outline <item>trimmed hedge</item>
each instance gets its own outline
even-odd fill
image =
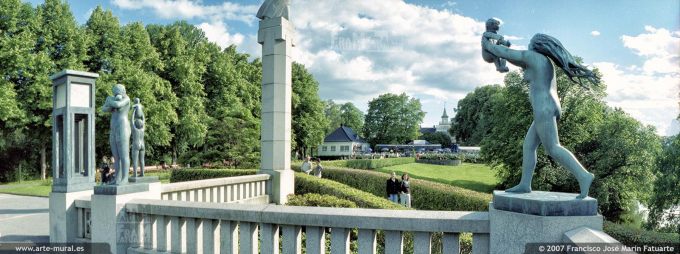
[[[408,209],[400,205],[393,203],[388,200],[346,185],[335,181],[320,178],[302,173],[295,172],[295,194],[298,195],[310,193],[315,193],[325,195],[331,195],[336,197],[354,202],[358,207],[365,208],[388,209]],[[326,171],[324,168],[324,175]]]
[[[344,166],[356,169],[374,169],[398,165],[411,163],[415,163],[415,158],[411,157],[403,157],[401,158],[395,158],[373,159],[361,159],[347,160]],[[343,166],[343,165],[334,164],[337,166]]]
[[[286,205],[295,206],[305,206],[328,207],[353,208],[357,208],[356,203],[348,200],[339,198],[335,196],[325,194],[307,193],[302,195],[289,195]]]
[[[190,169],[178,169],[172,170],[170,177],[170,182],[178,182],[198,180],[217,178],[239,176],[256,174],[258,170],[252,169],[212,169],[192,168]]]
[[[676,233],[667,233],[644,230],[625,225],[615,223],[605,220],[603,228],[605,233],[606,233],[623,244],[629,246],[641,246],[645,244],[680,244],[680,234]]]
[[[411,178],[412,202],[412,206],[417,209],[422,210],[438,210],[461,211],[488,211],[488,205],[491,200],[491,194],[478,192],[458,187],[429,181]],[[367,192],[379,197],[387,197],[385,187],[386,181],[391,176],[385,173],[373,171],[329,167],[324,169],[324,177],[328,179],[342,183],[363,191]]]

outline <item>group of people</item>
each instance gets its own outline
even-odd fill
[[[307,156],[303,162],[301,166],[301,171],[307,174],[310,174],[320,178],[322,177],[323,168],[321,164],[321,159],[317,158],[314,160],[311,159],[311,157]],[[312,162],[316,162],[316,166],[312,166]]]
[[[403,173],[401,177],[401,182],[397,177],[395,172],[392,172],[390,179],[387,180],[386,185],[386,192],[389,200],[395,203],[399,203],[407,207],[411,208],[411,201],[410,178],[407,173]]]

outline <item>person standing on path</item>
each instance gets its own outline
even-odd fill
[[[400,191],[401,186],[399,181],[396,177],[396,173],[392,171],[390,179],[389,178],[386,182],[386,192],[389,200],[395,203],[398,203],[398,195]]]
[[[410,179],[409,174],[405,173],[401,176],[402,180],[400,186],[400,191],[401,189],[400,196],[401,204],[409,208],[411,208],[411,200]]]

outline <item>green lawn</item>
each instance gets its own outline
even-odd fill
[[[378,169],[376,170],[387,173],[395,172],[399,175],[406,172],[413,178],[428,180],[452,185],[473,190],[487,193],[491,193],[494,189],[498,181],[490,167],[483,164],[464,163],[457,166],[447,166],[427,164],[417,163],[397,165]]]
[[[18,182],[14,182],[0,185],[0,193],[12,194],[30,196],[36,196],[47,197],[51,191],[51,180],[49,179],[44,181],[42,180],[31,180]]]
[[[47,179],[49,180],[44,181],[40,180],[30,180],[18,182],[13,182],[4,184],[0,184],[0,193],[13,194],[17,195],[32,196],[48,197],[51,190],[51,180]],[[161,171],[147,172],[146,175],[149,176],[158,176],[161,183],[169,183],[170,171]]]

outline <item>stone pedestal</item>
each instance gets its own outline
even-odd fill
[[[91,196],[93,192],[91,189],[86,191],[74,192],[51,192],[49,196],[49,222],[50,242],[55,243],[75,242],[78,237],[78,213],[75,206],[75,200],[77,199]]]
[[[278,204],[283,204],[287,202],[287,195],[294,193],[294,176],[291,167],[291,139],[292,61],[291,57],[292,51],[294,30],[291,23],[287,19],[279,17],[261,20],[259,24],[258,41],[262,46],[262,105],[261,116],[262,120],[261,131],[261,173],[271,174],[272,178],[268,183],[267,189],[272,201]]]
[[[129,183],[149,183],[158,182],[159,180],[158,176],[141,176],[136,177],[130,177],[129,179]]]
[[[581,199],[576,199],[577,194],[544,192],[535,192],[522,194],[494,191],[494,201],[489,206],[490,234],[490,254],[511,253],[524,253],[526,243],[562,243],[566,232],[583,227],[601,231],[603,224],[603,217],[596,214],[597,201],[591,198]],[[592,216],[592,208],[594,202],[595,214]]]
[[[135,227],[134,221],[139,218],[132,218],[128,216],[124,209],[126,203],[133,199],[161,199],[161,185],[159,181],[154,183],[141,183],[116,186],[95,186],[91,201],[91,219],[92,223],[91,230],[92,242],[101,243],[107,243],[111,248],[111,253],[116,254],[126,253],[128,247],[132,245],[139,240],[139,232]]]

